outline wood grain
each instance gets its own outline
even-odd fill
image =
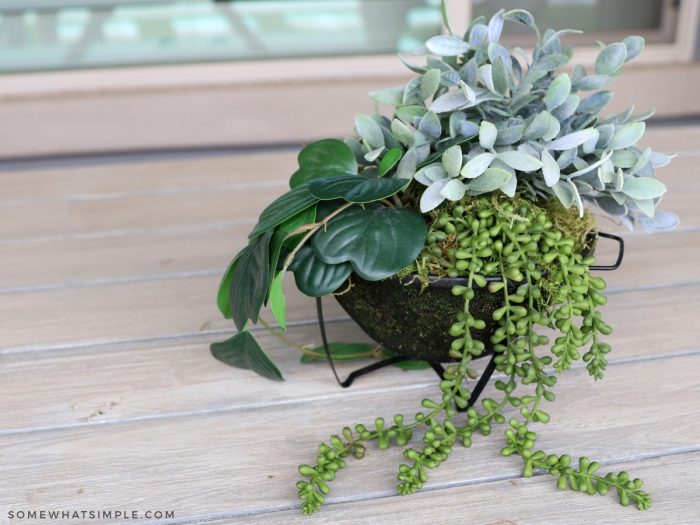
[[[388,417],[395,412],[414,413],[420,398],[437,394],[435,383],[407,394],[399,390],[380,395],[371,392],[342,403],[335,399],[289,404],[238,412],[193,415],[185,417],[0,436],[1,511],[6,511],[10,502],[16,507],[39,506],[50,508],[173,508],[182,519],[227,513],[239,515],[295,508],[295,466],[312,460],[317,442],[347,424],[382,414]],[[584,454],[604,461],[649,455],[664,455],[681,451],[700,450],[700,420],[696,416],[700,383],[688,371],[700,367],[700,355],[623,364],[609,368],[606,380],[595,384],[582,369],[565,374],[558,387],[557,402],[549,407],[553,421],[540,432],[539,446],[553,453]],[[518,476],[518,459],[500,457],[499,431],[489,438],[476,438],[471,450],[455,449],[454,456],[431,475],[428,490]],[[372,450],[360,465],[354,463],[334,483],[333,501],[385,497],[394,494],[396,466],[401,462],[398,448],[380,453]]]
[[[13,402],[4,411],[7,420],[0,432],[28,430],[58,426],[78,426],[143,418],[211,411],[249,410],[257,406],[333,397],[354,396],[369,391],[380,392],[399,388],[408,391],[434,384],[435,378],[433,371],[403,373],[395,369],[386,369],[363,378],[346,393],[337,386],[326,364],[298,365],[299,351],[263,332],[259,334],[261,345],[276,362],[286,378],[286,383],[272,383],[246,371],[231,368],[216,361],[209,354],[208,343],[225,336],[200,336],[195,343],[186,345],[165,341],[150,346],[134,343],[108,348],[82,348],[43,352],[24,352],[6,355],[0,373],[0,398],[12,398]],[[608,340],[615,349],[609,359],[621,361],[700,352],[696,335],[687,328],[694,325],[700,306],[700,285],[687,287],[682,305],[678,301],[677,289],[653,290],[613,294],[603,312],[606,320],[616,328]],[[366,342],[366,335],[350,320],[329,325],[329,336],[332,340]],[[311,324],[290,329],[289,337],[303,344],[320,344],[318,326]],[[343,376],[360,364],[354,363],[339,366]],[[22,387],[32,383],[31,391]]]
[[[623,507],[615,503],[615,495],[593,497],[570,491],[555,491],[553,478],[545,475],[529,478],[515,478],[455,487],[451,486],[438,491],[423,492],[409,497],[393,496],[365,501],[331,504],[310,519],[296,511],[273,512],[213,521],[212,525],[235,524],[304,524],[331,523],[337,525],[353,525],[357,523],[373,522],[392,525],[453,522],[477,525],[549,523],[607,523],[661,524],[666,523],[692,525],[700,522],[700,508],[695,501],[678,488],[678,483],[699,484],[700,452],[639,461],[619,463],[604,469],[627,470],[646,480],[646,489],[653,492],[652,509],[641,513],[633,507]]]
[[[177,523],[287,523],[300,522],[295,495],[296,464],[311,461],[317,443],[346,424],[396,412],[414,413],[422,397],[436,395],[436,381],[431,371],[406,373],[390,368],[362,379],[349,392],[338,388],[325,364],[300,365],[297,351],[259,331],[262,344],[279,364],[288,382],[270,383],[247,371],[229,368],[209,357],[208,344],[234,333],[231,322],[221,319],[214,302],[219,275],[271,195],[283,192],[297,152],[285,151],[0,173],[0,222],[0,399],[4,400],[0,422],[0,517],[11,508],[103,508],[174,509]],[[676,232],[651,235],[626,234],[627,257],[621,270],[608,275],[609,301],[602,314],[616,328],[610,339],[614,349],[605,382],[596,383],[580,368],[561,376],[557,402],[551,406],[552,423],[540,432],[540,445],[547,450],[594,456],[645,477],[655,498],[654,510],[645,514],[574,493],[556,494],[549,479],[521,480],[516,459],[499,457],[500,431],[488,439],[477,439],[472,450],[460,450],[431,477],[427,490],[412,498],[394,497],[395,467],[401,460],[398,450],[374,453],[337,479],[330,505],[309,523],[417,523],[467,520],[471,523],[612,523],[698,523],[700,508],[691,493],[700,477],[700,419],[697,415],[699,347],[696,325],[700,306],[700,280],[697,275],[700,246],[699,173],[700,127],[651,128],[644,141],[663,151],[679,150],[683,154],[659,174],[671,191],[661,207],[679,213],[683,224]],[[319,343],[313,301],[298,294],[287,284],[291,336],[303,343]],[[366,340],[333,301],[325,301],[333,339]],[[613,255],[613,245],[601,245],[598,256],[603,263]],[[341,365],[343,373],[357,365]]]
[[[227,223],[244,221],[248,224],[270,201],[271,197],[283,193],[288,175],[293,171],[293,155],[283,153],[289,169],[276,172],[279,178],[266,179],[272,186],[264,191],[252,184],[237,184],[235,177],[228,175],[228,169],[218,172],[223,181],[227,177],[234,183],[200,187],[197,191],[180,191],[176,185],[166,189],[153,190],[153,184],[136,187],[125,186],[123,191],[105,198],[101,193],[80,194],[76,197],[59,198],[33,203],[26,196],[27,190],[13,200],[11,192],[4,198],[8,199],[0,208],[0,239],[15,244],[26,238],[32,239],[50,237],[112,235],[116,232],[167,229],[197,225]],[[683,229],[698,226],[691,189],[697,187],[697,160],[691,157],[683,157],[676,160],[659,175],[669,188],[669,193],[664,202],[664,208],[678,212],[683,221]],[[240,165],[237,173],[246,172],[247,181],[257,181],[259,172],[254,163]],[[159,170],[158,163],[153,163],[150,169]],[[1,179],[13,179],[12,175],[4,174]],[[116,178],[118,167],[112,167]],[[166,176],[167,169],[160,173]]]

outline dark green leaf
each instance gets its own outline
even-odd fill
[[[369,343],[354,343],[332,342],[328,345],[332,357],[334,361],[350,361],[373,357],[376,345]],[[327,360],[326,354],[323,346],[318,346],[303,354],[300,360],[301,363],[309,363],[317,361],[323,361]]]
[[[264,377],[276,380],[283,380],[282,374],[261,348],[253,336],[248,331],[244,331],[237,334],[225,341],[217,343],[213,343],[210,348],[213,356],[224,363],[234,367],[251,370]]]
[[[413,262],[423,248],[427,232],[427,227],[422,217],[418,212],[404,208],[389,208],[377,205],[364,207],[351,207],[332,219],[324,230],[318,231],[312,238],[312,246],[317,257],[327,264],[339,264],[345,262],[350,262],[354,271],[362,278],[372,281],[380,280],[394,275]]]
[[[242,252],[239,252],[236,256],[230,263],[219,285],[217,296],[217,305],[224,318],[228,319],[232,317],[231,309],[229,300],[232,281],[238,260]]]
[[[393,148],[386,153],[382,159],[379,166],[379,175],[382,176],[386,175],[399,161],[402,157],[403,153],[402,149],[398,148]]]
[[[308,183],[304,183],[279,197],[264,209],[260,216],[257,224],[253,230],[249,235],[249,239],[253,239],[264,233],[273,229],[287,220],[317,203],[318,199],[309,192]]]
[[[230,303],[233,320],[239,330],[244,330],[248,320],[256,322],[261,308],[266,298],[271,279],[269,252],[269,248],[272,231],[251,242],[240,254],[232,279],[232,284],[230,292]]]
[[[288,235],[302,226],[314,223],[317,211],[317,206],[313,206],[286,220],[276,228],[270,243],[270,270],[273,275],[276,274],[280,254],[282,250],[283,246],[290,250],[294,248],[301,237],[297,235],[292,238],[287,239]]]
[[[309,246],[305,244],[295,255],[294,260],[290,266],[290,270],[294,272],[295,280],[298,289],[303,293],[309,296],[316,297],[320,297],[326,295],[335,291],[345,282],[352,272],[352,268],[349,263],[331,264],[327,264],[321,261],[314,253],[313,249]]]
[[[370,178],[359,176],[342,176],[319,179],[310,183],[310,191],[317,198],[322,200],[343,199],[349,202],[360,203],[368,203],[386,198],[396,193],[408,184],[411,180],[390,178]]]
[[[432,367],[427,361],[415,359],[407,359],[407,360],[399,362],[394,365],[395,366],[406,371],[421,370],[428,369]]]
[[[308,145],[299,153],[298,160],[299,168],[292,176],[290,180],[290,187],[294,188],[306,181],[321,177],[352,174],[357,174],[357,163],[351,149],[342,141],[335,139],[324,139]]]
[[[283,288],[283,284],[284,272],[279,272],[276,277],[272,280],[269,291],[269,302],[272,312],[280,327],[284,331],[286,331],[286,300]]]

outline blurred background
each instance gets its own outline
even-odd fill
[[[0,143],[0,160],[117,152],[192,151],[250,146],[296,144],[320,137],[349,134],[354,113],[373,111],[367,91],[404,82],[408,73],[395,54],[400,51],[410,60],[412,51],[441,29],[439,0],[121,0],[0,0],[0,120],[5,132]],[[574,56],[574,62],[593,63],[596,41],[613,41],[632,33],[644,36],[649,46],[642,57],[626,68],[624,77],[611,86],[616,93],[615,109],[635,103],[640,110],[655,105],[658,119],[688,118],[700,114],[700,77],[699,0],[450,0],[449,8],[455,29],[465,29],[469,19],[481,15],[490,16],[499,9],[519,7],[532,11],[542,28],[582,28],[586,33],[569,37],[569,42],[585,46]],[[511,28],[511,42],[525,47],[533,41],[529,31]]]

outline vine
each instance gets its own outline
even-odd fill
[[[612,331],[596,309],[606,302],[600,291],[605,287],[604,280],[588,275],[594,258],[575,251],[575,239],[552,220],[552,211],[519,197],[512,199],[483,197],[472,201],[471,206],[447,205],[434,212],[426,246],[418,261],[418,272],[438,268],[444,275],[465,277],[465,284],[452,286],[452,293],[464,299],[463,309],[458,313],[450,329],[453,339],[449,354],[456,361],[448,366],[440,385],[440,400],[423,399],[422,409],[408,425],[403,415],[397,413],[389,426],[383,418],[377,418],[372,426],[358,424],[352,429],[348,427],[319,446],[315,466],[301,465],[298,472],[306,478],[297,484],[302,509],[307,515],[317,511],[330,491],[329,484],[346,465],[347,457],[363,458],[370,442],[376,442],[379,449],[387,449],[393,444],[404,448],[403,456],[409,462],[399,465],[397,491],[404,496],[422,488],[428,479],[428,472],[448,459],[458,441],[465,447],[470,447],[476,432],[488,437],[494,424],[501,425],[507,422],[505,411],[509,407],[518,410],[519,416],[508,419],[502,455],[521,457],[525,478],[541,472],[557,477],[557,486],[591,494],[606,494],[614,488],[622,505],[633,503],[640,509],[647,509],[652,502],[639,479],[630,479],[626,472],[598,475],[600,463],[581,457],[577,469],[571,466],[571,456],[547,454],[534,448],[537,436],[529,425],[549,422],[551,416],[541,407],[542,401],[553,401],[557,373],[570,368],[574,361],[583,359],[594,379],[601,379],[610,347],[600,339]],[[469,364],[487,350],[485,342],[474,338],[474,330],[484,330],[487,322],[472,315],[472,304],[479,289],[502,296],[502,303],[490,316],[497,325],[489,342],[495,354],[496,370],[505,376],[495,382],[495,389],[502,393],[499,400],[486,396],[478,406],[470,406],[471,393],[467,382],[477,376]],[[561,333],[552,347],[553,356],[538,352],[538,348],[549,344],[549,338],[537,332],[536,326],[556,329]],[[407,446],[418,429],[423,429],[422,447]],[[517,384],[531,391],[516,396]],[[579,349],[591,343],[583,358]]]

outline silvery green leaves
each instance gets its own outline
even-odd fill
[[[641,197],[662,192],[662,185],[636,180],[643,179],[655,180],[655,170],[669,160],[651,150],[642,152],[635,147],[644,132],[646,115],[632,116],[631,110],[602,119],[598,116],[612,98],[611,91],[601,91],[621,70],[623,65],[643,51],[644,41],[639,37],[629,37],[620,42],[602,46],[591,72],[579,64],[566,73],[556,71],[569,62],[573,50],[562,41],[571,30],[539,32],[531,14],[524,10],[500,11],[489,21],[476,19],[462,39],[452,33],[431,38],[425,46],[429,55],[424,66],[409,66],[418,76],[401,89],[395,88],[373,93],[375,100],[396,106],[392,122],[377,116],[365,117],[357,126],[366,160],[377,162],[380,174],[396,171],[396,178],[412,177],[426,188],[420,205],[423,212],[432,209],[446,200],[456,200],[490,191],[500,191],[512,196],[518,190],[545,198],[557,198],[567,207],[576,206],[582,211],[584,202],[594,203],[625,217],[653,215],[658,197]],[[520,49],[508,49],[499,42],[508,22],[521,24],[533,28],[539,39],[530,58]],[[406,156],[399,163],[387,142],[388,133],[400,144]],[[447,143],[448,139],[476,137],[461,143],[460,149]]]

